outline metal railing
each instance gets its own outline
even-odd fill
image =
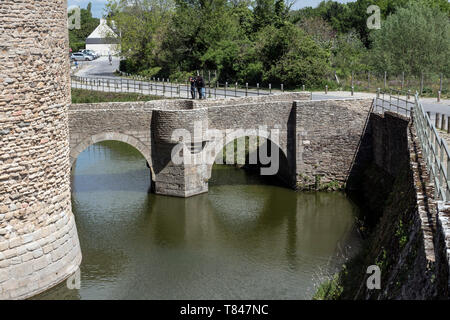
[[[425,112],[423,107],[419,99],[418,93],[415,94],[415,102],[413,110],[413,119],[416,133],[421,145],[423,154],[423,158],[426,162],[427,168],[430,175],[430,180],[434,183],[435,189],[435,195],[436,199],[444,201],[450,201],[450,153],[446,141],[440,137],[436,128],[431,120],[429,115]]]
[[[172,82],[168,79],[164,79],[137,77],[127,78],[129,77],[110,77],[106,78],[96,77],[87,77],[71,76],[71,84],[72,88],[96,91],[120,93],[136,93],[144,95],[152,95],[161,96],[169,98],[181,98],[188,99],[192,98],[191,86],[189,82],[182,82],[176,81]],[[271,87],[268,88],[252,87],[247,84],[243,86],[236,83],[230,86],[228,83],[223,84],[217,82],[213,83],[208,83],[204,89],[206,98],[220,98],[241,97],[262,96],[275,94]],[[195,98],[199,97],[197,89],[195,91]]]
[[[400,90],[391,89],[385,90],[378,89],[375,101],[374,112],[379,112],[384,113],[384,111],[389,111],[406,116],[410,118],[413,107],[415,103],[410,91],[405,92]]]
[[[389,111],[394,112],[412,119],[418,140],[422,150],[422,155],[425,162],[430,178],[430,182],[435,186],[435,199],[446,202],[450,201],[450,152],[445,140],[441,138],[435,125],[430,117],[430,113],[425,111],[419,98],[419,94],[417,91],[413,97],[410,91],[407,92],[398,90],[388,90],[382,91],[378,89],[376,98],[374,104],[374,112],[380,112]]]

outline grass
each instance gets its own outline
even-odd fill
[[[335,274],[332,279],[327,280],[320,285],[312,299],[315,300],[335,300],[339,298],[342,293],[343,289],[339,281],[339,274]]]
[[[81,103],[90,103],[113,102],[127,102],[148,101],[165,99],[169,99],[161,96],[149,95],[144,95],[137,93],[117,93],[111,92],[93,91],[81,89],[75,89],[73,87],[71,91],[72,95],[72,103],[76,104]]]

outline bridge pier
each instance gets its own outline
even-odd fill
[[[208,179],[209,167],[207,163],[194,160],[195,156],[201,152],[206,142],[204,137],[208,128],[208,120],[207,109],[199,109],[195,110],[154,110],[152,120],[152,154],[154,177],[154,187],[153,191],[157,194],[163,195],[183,197],[188,197],[207,192],[208,190]]]
[[[154,146],[153,153],[159,155],[153,159],[153,167],[155,174],[152,183],[152,191],[157,194],[162,195],[182,197],[188,197],[208,192],[208,166],[205,164],[177,164],[172,161],[171,156],[172,151],[176,146],[176,144],[165,144],[159,143]]]

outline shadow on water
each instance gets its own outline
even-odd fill
[[[209,193],[186,199],[160,196],[147,193],[150,183],[150,174],[140,153],[126,144],[115,142],[103,142],[81,154],[73,171],[73,207],[83,255],[80,290],[68,290],[64,283],[37,297],[39,299],[309,299],[314,292],[315,279],[319,270],[329,271],[341,262],[336,257],[336,246],[352,248],[350,255],[357,250],[359,240],[353,231],[353,221],[356,208],[340,193],[298,193],[276,184],[270,184],[258,175],[228,166],[216,166],[213,171]]]

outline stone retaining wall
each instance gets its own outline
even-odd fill
[[[372,104],[372,99],[344,99],[340,100],[302,101],[296,102],[296,165],[297,181],[300,188],[309,188],[314,187],[318,184],[328,183],[334,181],[342,185],[346,182],[353,163],[353,159],[363,134],[363,130]]]
[[[358,190],[358,196],[366,215],[377,215],[376,223],[366,248],[363,261],[369,265],[362,265],[356,274],[348,274],[361,285],[357,291],[346,292],[356,299],[440,299],[448,297],[448,267],[445,242],[437,224],[438,207],[434,198],[434,188],[429,182],[429,175],[426,168],[413,126],[408,119],[387,111],[384,115],[372,114],[368,128],[370,138],[366,141],[372,144],[372,159],[366,163],[364,169],[360,171],[362,188]],[[381,270],[381,290],[368,290],[365,285],[368,275],[362,270],[371,264],[378,265]],[[373,198],[377,198],[378,206],[372,206]],[[386,193],[382,199],[377,195]]]

